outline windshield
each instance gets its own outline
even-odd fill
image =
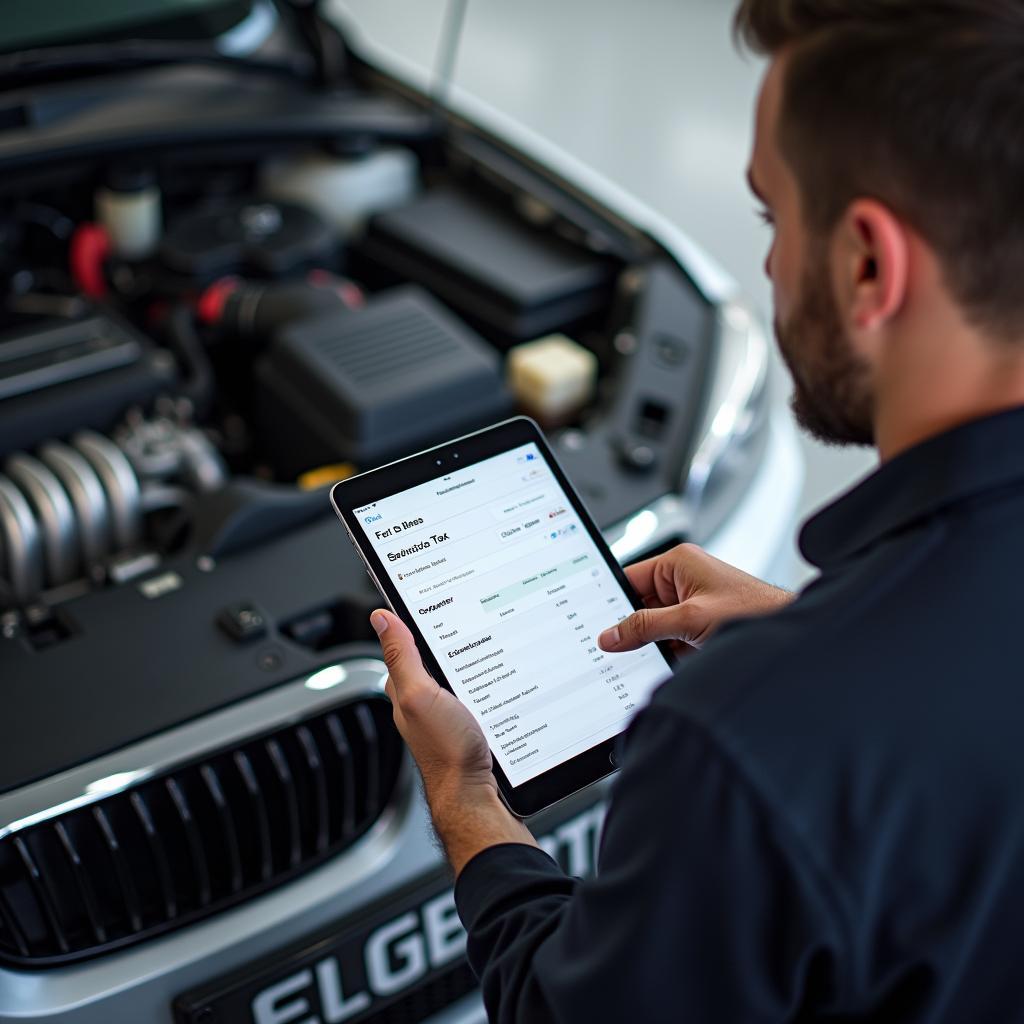
[[[189,39],[214,37],[230,29],[250,13],[254,0],[92,0],[47,0],[43,3],[6,4],[0,30],[0,52],[9,53],[33,48],[81,42],[92,42],[133,38]]]

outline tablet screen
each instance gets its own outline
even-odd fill
[[[514,788],[620,733],[670,671],[663,655],[654,645],[626,654],[607,655],[597,647],[597,634],[631,613],[632,606],[536,445],[529,443],[353,510],[358,521],[458,698],[471,709],[486,734],[494,757]]]

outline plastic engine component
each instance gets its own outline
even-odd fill
[[[553,335],[512,348],[508,354],[507,367],[509,384],[524,411],[549,428],[568,422],[593,396],[596,386],[598,364],[595,354],[563,335]]]
[[[440,187],[409,204],[375,216],[359,249],[374,263],[430,289],[459,312],[518,342],[558,330],[600,309],[607,301],[616,264],[526,223],[509,212],[466,192]]]
[[[342,312],[297,324],[283,330],[257,368],[259,408],[268,445],[274,449],[275,463],[295,475],[313,465],[344,459],[363,466],[411,451],[504,416],[512,409],[512,400],[502,381],[497,353],[451,313],[416,286],[404,286],[376,296],[362,310]]]
[[[178,371],[172,356],[126,322],[105,312],[73,320],[52,320],[7,332],[0,337],[0,459],[18,450],[33,449],[50,438],[69,434],[84,427],[105,432],[114,426],[128,406],[144,406],[162,394],[178,390]]]
[[[408,148],[383,148],[364,156],[348,158],[319,153],[265,166],[262,177],[262,191],[272,198],[302,203],[318,213],[326,222],[332,224],[347,238],[361,230],[367,218],[375,213],[410,201],[416,192],[419,167],[415,156]]]
[[[337,254],[333,230],[314,213],[300,205],[253,198],[215,207],[196,210],[177,220],[166,233],[160,247],[161,261],[173,271],[201,281],[208,281],[230,274],[245,274],[272,278],[304,268],[331,264]]]

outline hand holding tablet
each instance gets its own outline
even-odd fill
[[[499,793],[514,814],[527,816],[610,773],[615,740],[653,691],[672,672],[666,651],[653,646],[621,655],[601,652],[596,639],[600,632],[641,605],[533,422],[517,418],[335,485],[331,500],[386,602],[411,630],[429,673],[460,700],[486,736]]]
[[[424,792],[435,828],[456,875],[475,855],[488,847],[508,843],[535,844],[532,836],[523,823],[511,815],[499,796],[486,737],[468,709],[427,674],[411,632],[394,613],[378,609],[371,616],[371,623],[378,634],[389,670],[386,691],[393,704],[395,724],[407,743],[422,775]]]

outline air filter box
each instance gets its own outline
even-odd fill
[[[376,295],[360,310],[343,310],[282,329],[257,367],[258,406],[266,442],[279,475],[292,476],[319,464],[346,459],[362,468],[408,453],[503,417],[511,411],[513,401],[502,380],[498,354],[455,316],[417,286],[404,286]]]
[[[501,207],[470,192],[442,186],[405,205],[374,216],[358,249],[363,259],[398,276],[422,284],[464,316],[504,335],[510,344],[560,330],[606,305],[616,269],[614,262],[531,225]]]

